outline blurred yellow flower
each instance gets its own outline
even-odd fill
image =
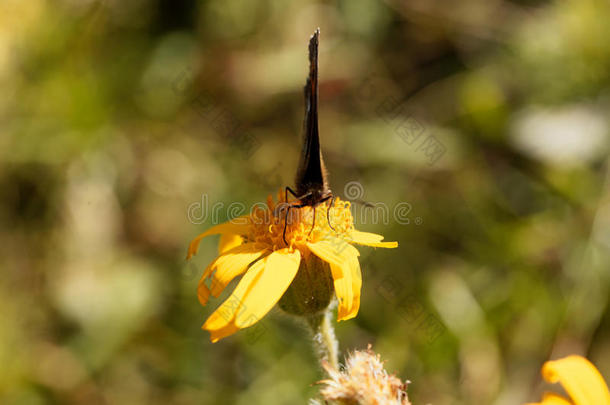
[[[358,259],[359,253],[352,243],[375,247],[394,248],[398,246],[398,242],[382,242],[383,236],[357,231],[354,227],[349,203],[336,198],[334,204],[326,202],[314,209],[310,207],[289,210],[292,214],[286,222],[286,205],[280,192],[277,205],[269,195],[266,207],[256,207],[250,215],[243,216],[213,227],[195,238],[189,245],[187,260],[196,254],[201,239],[209,235],[220,234],[219,255],[205,270],[198,286],[198,297],[201,304],[205,306],[211,294],[217,298],[231,280],[243,274],[242,278],[230,297],[207,319],[202,328],[211,332],[211,341],[215,342],[257,322],[280,300],[299,272],[307,276],[300,278],[299,286],[310,277],[315,279],[324,267],[315,263],[322,263],[329,269],[338,303],[338,320],[345,320],[355,317],[359,309],[362,278]],[[315,296],[306,296],[306,300],[316,300]],[[285,241],[283,233],[286,225]],[[208,278],[212,284],[207,285]]]
[[[558,360],[546,362],[542,369],[543,378],[548,382],[553,383],[560,382],[571,399],[567,399],[560,395],[552,393],[545,393],[541,402],[528,405],[610,405],[610,393],[606,384],[602,376],[592,363],[585,358],[577,355],[573,355]]]

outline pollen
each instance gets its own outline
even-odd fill
[[[315,242],[333,237],[338,238],[346,238],[354,228],[350,201],[344,201],[337,197],[313,207],[309,206],[298,208],[294,207],[295,202],[286,202],[283,195],[279,192],[278,203],[274,202],[271,196],[268,197],[266,208],[259,206],[255,208],[250,218],[252,226],[247,237],[248,241],[253,242],[274,251],[286,247],[299,249],[305,254],[308,250],[304,245],[309,242]]]

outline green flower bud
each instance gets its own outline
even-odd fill
[[[294,279],[278,303],[279,307],[284,311],[293,315],[309,317],[320,313],[326,309],[330,304],[334,296],[334,286],[329,264],[310,253],[308,257],[304,257],[301,261],[299,269]]]

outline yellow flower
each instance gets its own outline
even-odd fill
[[[610,393],[606,384],[602,376],[592,363],[585,358],[580,356],[572,355],[558,360],[546,362],[542,369],[543,378],[548,382],[553,383],[560,382],[572,400],[567,399],[557,394],[551,393],[546,393],[543,397],[542,402],[529,405],[610,405]]]
[[[211,332],[211,341],[215,342],[241,329],[251,326],[259,320],[280,300],[299,272],[307,276],[300,278],[299,285],[303,286],[303,281],[324,271],[324,266],[329,269],[338,303],[338,320],[345,320],[355,317],[359,309],[362,278],[358,259],[359,253],[352,243],[376,247],[393,248],[398,246],[397,242],[382,242],[383,236],[357,231],[354,227],[349,203],[337,198],[331,208],[328,201],[315,208],[315,222],[312,207],[290,209],[290,215],[286,221],[286,205],[280,192],[278,199],[281,203],[276,205],[270,195],[265,207],[256,207],[250,215],[240,217],[214,227],[196,237],[189,245],[187,260],[196,254],[201,239],[209,235],[220,234],[219,255],[205,270],[198,286],[198,297],[201,304],[205,306],[211,294],[217,298],[231,280],[239,276],[244,275],[230,297],[207,319],[202,328]],[[309,300],[316,300],[315,296],[305,296]]]

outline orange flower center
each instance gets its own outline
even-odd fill
[[[318,205],[314,208],[309,206],[300,208],[291,207],[291,203],[284,202],[284,198],[280,195],[277,205],[269,195],[266,208],[256,207],[250,218],[252,225],[247,240],[263,245],[270,250],[276,250],[286,247],[298,248],[304,251],[306,242],[314,242],[334,237],[343,237],[354,229],[352,216],[350,208],[350,202],[341,200],[337,196],[332,205],[330,200]]]

